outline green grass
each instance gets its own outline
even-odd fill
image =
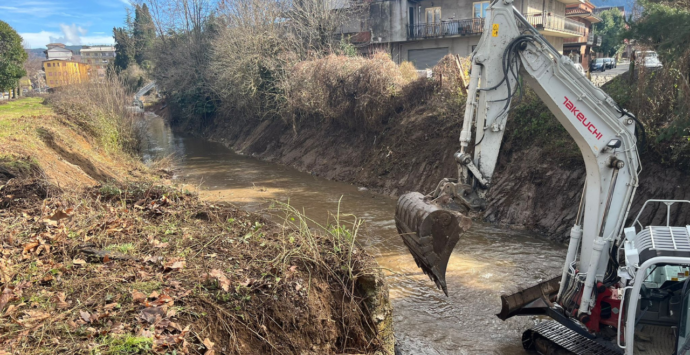
[[[160,290],[162,286],[161,282],[155,281],[151,281],[147,282],[136,282],[128,284],[127,287],[130,289],[135,289],[139,291],[148,295],[149,294],[154,291]]]
[[[35,116],[47,114],[51,114],[52,110],[43,104],[44,99],[40,97],[28,97],[9,102],[3,105],[0,105],[0,120],[13,119],[25,116]]]
[[[127,254],[135,248],[133,243],[125,243],[124,244],[120,244],[110,245],[105,248],[106,250],[115,251],[125,254]]]
[[[29,98],[23,98],[0,105],[0,144],[3,144],[5,139],[14,139],[26,142],[26,138],[29,137],[29,141],[34,141],[31,139],[34,134],[32,127],[40,118],[33,119],[35,116],[50,115],[54,113],[50,107],[43,105],[43,98],[31,97]],[[35,144],[27,142],[28,145],[33,148]]]
[[[120,355],[131,354],[143,354],[152,353],[153,342],[151,338],[139,337],[130,334],[117,337],[106,337],[103,341],[102,347],[108,348],[106,349],[99,349],[93,352],[95,354],[116,354]]]

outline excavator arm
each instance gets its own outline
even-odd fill
[[[512,5],[512,0],[494,0],[484,32],[473,55],[465,114],[460,139],[460,150],[455,154],[458,170],[458,179],[444,179],[430,195],[411,193],[400,197],[396,217],[399,232],[421,268],[447,293],[445,274],[448,258],[462,231],[467,228],[466,213],[483,209],[492,182],[511,103],[520,86],[526,83],[532,88],[574,140],[581,152],[586,169],[586,180],[574,225],[570,233],[570,241],[554,306],[565,319],[575,318],[583,324],[588,324],[591,311],[595,306],[597,289],[610,286],[617,278],[617,253],[623,228],[638,181],[640,165],[635,135],[636,118],[621,108],[604,92],[577,71],[570,59],[562,55],[545,40]],[[429,210],[449,213],[443,220],[462,224],[464,228],[453,225],[436,226]],[[507,307],[518,309],[523,306],[515,299],[525,299],[522,295],[509,300]]]

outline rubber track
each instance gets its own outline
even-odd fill
[[[565,349],[579,355],[612,355],[623,354],[623,350],[619,348],[613,343],[604,343],[588,339],[580,335],[555,321],[545,321],[534,327],[523,334],[523,343],[527,348],[527,343],[534,337],[534,333],[538,334]]]

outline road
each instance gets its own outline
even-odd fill
[[[616,68],[612,69],[608,69],[604,72],[595,72],[591,73],[591,79],[594,84],[599,87],[611,80],[617,76],[622,74],[628,71],[629,67],[629,62],[619,62]]]

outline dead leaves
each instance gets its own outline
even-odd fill
[[[91,316],[88,312],[82,311],[80,310],[79,312],[81,317],[85,322],[90,323],[91,321]]]
[[[25,316],[17,320],[17,322],[26,328],[31,328],[35,329],[41,326],[43,321],[52,317],[49,313],[39,310],[29,310],[24,312]]]
[[[58,210],[51,216],[48,219],[52,221],[56,221],[56,222],[62,219],[69,218],[72,216],[73,209],[69,207],[69,209],[62,211],[64,210]]]
[[[221,270],[215,269],[213,269],[207,276],[207,278],[211,278],[215,279],[218,283],[219,287],[225,292],[229,292],[230,288],[230,281]]]
[[[7,303],[21,298],[23,294],[23,289],[24,289],[30,286],[30,282],[22,282],[16,285],[5,285],[4,289],[0,295],[0,315],[4,308]]]
[[[210,341],[210,339],[206,338],[205,338],[202,343],[206,348],[207,349],[204,355],[215,355],[215,352],[213,348],[215,344],[214,342]]]
[[[186,261],[182,258],[173,258],[167,262],[163,263],[164,271],[164,272],[175,271],[184,268],[186,265]]]
[[[86,264],[86,260],[76,258],[72,260],[73,265],[82,266]]]
[[[140,303],[144,302],[147,298],[147,296],[143,293],[139,291],[135,290],[133,290],[131,294],[132,295],[132,299],[134,303]]]

